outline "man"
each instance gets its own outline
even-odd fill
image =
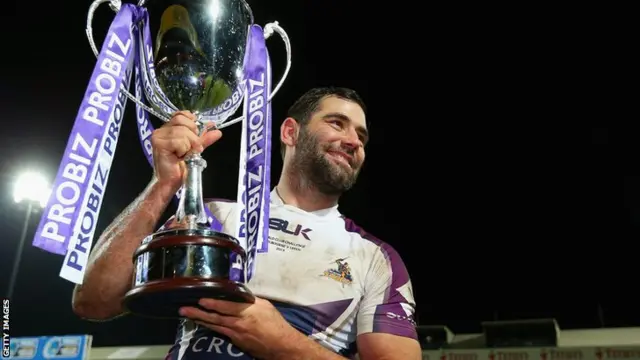
[[[171,360],[219,359],[316,360],[342,359],[357,352],[361,360],[419,360],[421,355],[413,320],[414,302],[410,280],[402,260],[390,246],[372,237],[339,213],[337,208],[338,198],[354,184],[365,158],[365,148],[368,138],[363,102],[354,91],[341,88],[321,88],[308,91],[291,108],[280,129],[284,165],[280,180],[271,194],[269,252],[257,254],[255,275],[247,285],[258,298],[254,305],[202,299],[200,305],[212,312],[189,308],[180,309],[182,319],[176,343],[167,358]],[[216,142],[222,135],[220,131],[211,131],[198,138],[193,115],[179,111],[168,124],[152,133],[155,176],[144,192],[104,231],[92,252],[83,284],[74,290],[73,309],[81,318],[108,319],[122,314],[121,299],[129,287],[133,269],[131,257],[143,238],[153,231],[167,205],[182,183],[183,174],[182,157],[192,149],[200,151]],[[237,205],[229,202],[215,201],[206,203],[223,226],[223,232],[233,233]]]

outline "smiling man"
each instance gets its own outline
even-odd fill
[[[365,159],[365,147],[368,137],[364,104],[355,91],[342,88],[319,88],[308,91],[292,106],[280,129],[284,165],[280,180],[271,193],[269,251],[257,254],[255,275],[247,285],[258,298],[253,305],[205,299],[199,303],[210,312],[188,307],[181,309],[182,319],[176,341],[166,359],[174,360],[245,359],[285,360],[346,359],[358,353],[360,360],[419,360],[421,355],[413,319],[415,303],[409,276],[402,260],[393,248],[370,235],[338,211],[339,197],[354,185]],[[143,194],[101,237],[92,253],[83,285],[77,287],[74,296],[74,310],[83,317],[106,319],[122,313],[121,298],[127,290],[132,273],[131,257],[144,233],[151,233],[164,209],[181,184],[182,168],[179,160],[194,146],[208,147],[220,138],[221,132],[211,131],[198,140],[192,114],[182,112],[175,115],[170,123],[153,133],[156,176]],[[213,201],[206,204],[223,225],[223,232],[234,233],[237,206],[234,202]]]

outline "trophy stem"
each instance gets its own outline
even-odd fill
[[[186,176],[182,186],[178,209],[176,213],[176,220],[182,227],[190,229],[195,229],[208,225],[208,218],[205,211],[202,187],[202,171],[206,168],[207,163],[199,153],[191,153],[185,157],[186,172]],[[204,130],[199,123],[199,129],[201,133]]]

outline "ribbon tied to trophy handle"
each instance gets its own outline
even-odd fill
[[[270,38],[274,32],[280,35],[285,45],[286,55],[286,63],[285,70],[281,78],[270,94],[268,101],[271,102],[274,97],[284,83],[289,73],[291,66],[291,45],[289,37],[285,30],[279,25],[278,21],[267,23],[264,27],[264,35],[265,39]],[[86,33],[90,46],[96,57],[99,57],[99,51],[95,43],[93,36],[92,24],[95,11],[102,3],[109,3],[109,7],[116,13],[121,10],[122,0],[94,0],[90,6],[87,16]],[[151,107],[138,100],[135,96],[130,93],[123,83],[119,90],[123,93],[132,101],[145,110],[165,122],[170,120],[167,116],[162,114]],[[229,120],[217,126],[210,128],[210,130],[222,129],[239,122],[243,121],[243,115],[234,119]],[[140,0],[139,6],[142,6],[146,0]],[[174,112],[179,110],[174,108]]]

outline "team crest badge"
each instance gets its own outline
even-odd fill
[[[348,258],[341,258],[343,259],[338,259],[333,262],[337,265],[335,267],[325,270],[321,276],[326,277],[339,282],[344,285],[348,285],[352,283],[353,280],[349,264],[345,260]]]

